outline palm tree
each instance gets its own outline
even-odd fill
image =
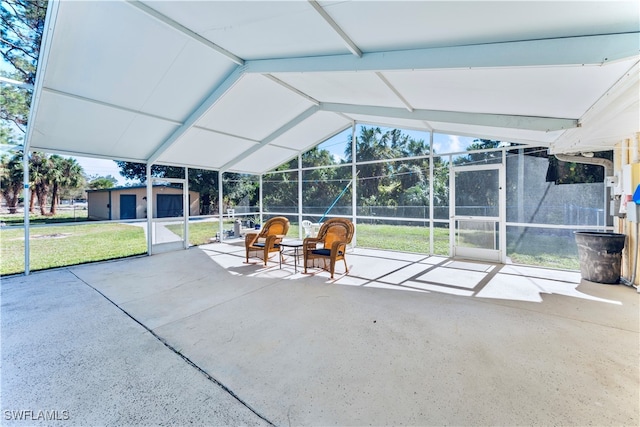
[[[56,155],[52,155],[49,159],[50,163],[50,168],[48,172],[48,178],[51,188],[51,205],[49,213],[54,216],[56,212],[57,201],[59,190],[60,185],[63,178],[62,173],[62,163],[64,159],[60,156]]]
[[[45,153],[39,152],[33,152],[30,158],[30,180],[33,191],[31,196],[29,212],[33,213],[34,205],[34,197],[38,199],[41,215],[46,215],[45,208],[50,182],[50,176],[51,162],[49,158]]]
[[[83,169],[74,158],[63,158],[57,155],[50,156],[51,166],[49,177],[52,187],[50,215],[55,215],[57,205],[59,202],[59,193],[61,189],[73,189],[78,188],[83,181]]]
[[[23,187],[23,175],[22,152],[22,150],[10,157],[6,155],[2,156],[0,172],[0,187],[2,192],[2,196],[5,198],[10,215],[16,213],[20,195]]]

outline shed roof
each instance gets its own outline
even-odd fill
[[[599,151],[639,132],[640,5],[634,1],[146,1],[111,1],[94,2],[50,1],[26,148],[69,154],[250,173],[264,173],[358,122],[550,146],[553,152]]]
[[[84,190],[88,193],[106,192],[136,190],[145,189],[148,187],[145,185],[133,185],[129,186],[121,186],[106,188],[94,189],[90,189]],[[156,189],[157,188],[175,188],[179,189],[183,188],[179,185],[173,184],[153,184],[152,188]]]

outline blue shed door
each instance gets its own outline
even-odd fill
[[[120,219],[136,219],[136,195],[126,195],[122,194],[120,197]]]

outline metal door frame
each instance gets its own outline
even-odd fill
[[[501,163],[474,165],[453,166],[450,171],[450,255],[455,258],[463,258],[494,262],[506,263],[506,192],[505,153],[503,150],[503,157]],[[482,171],[483,170],[498,170],[498,217],[488,217],[456,215],[456,195],[455,178],[457,172],[461,172]],[[470,248],[456,245],[457,222],[461,220],[474,221],[489,221],[493,220],[497,224],[498,240],[498,248],[495,250],[474,248]]]
[[[148,244],[149,254],[159,253],[164,252],[182,249],[188,249],[189,245],[188,223],[190,210],[188,196],[189,192],[187,176],[187,172],[185,172],[185,179],[167,178],[158,178],[154,177],[149,180],[150,184],[147,187],[147,196]],[[153,184],[160,182],[168,182],[182,185],[183,217],[158,218],[154,217],[154,211],[156,211],[156,195],[153,191]],[[180,219],[183,223],[183,235],[181,240],[166,242],[156,242],[156,225],[160,223],[166,223]]]

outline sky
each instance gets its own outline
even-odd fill
[[[109,174],[118,180],[117,186],[124,186],[131,183],[131,181],[126,179],[120,175],[120,171],[114,160],[110,160],[81,157],[74,157],[76,160],[82,167],[85,172],[88,176],[95,176],[95,175],[107,177]]]
[[[434,133],[434,152],[437,153],[463,152],[477,138],[444,134]],[[322,144],[322,149],[328,149],[336,160],[344,159],[344,148],[351,133],[351,128],[350,128],[329,139]],[[428,143],[430,137],[428,132],[423,131],[409,130],[401,129],[402,133],[407,135],[416,140],[423,140]],[[359,129],[355,130],[358,134]],[[380,127],[384,130],[384,126]]]

